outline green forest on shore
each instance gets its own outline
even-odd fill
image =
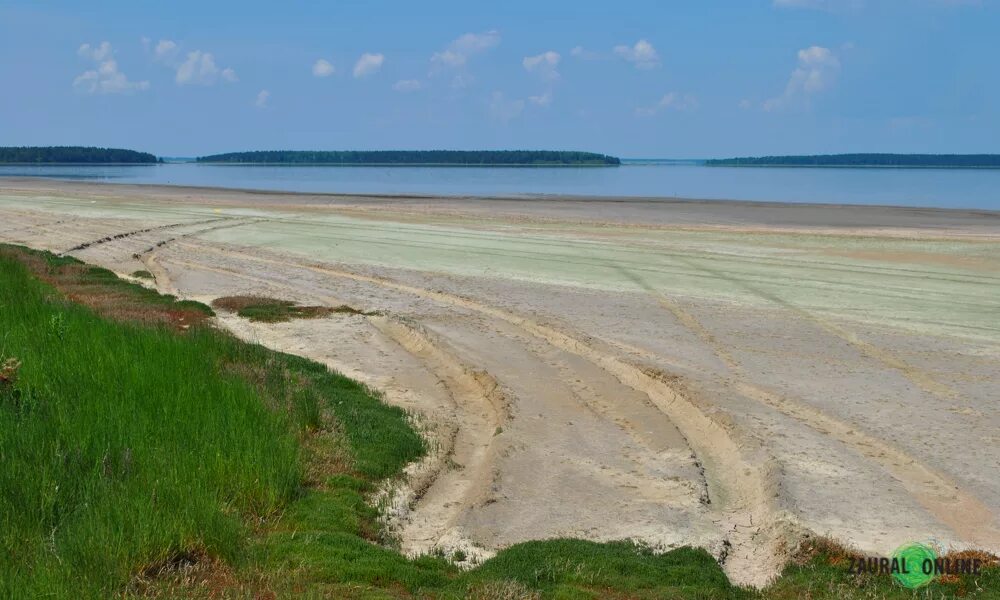
[[[0,147],[0,163],[29,164],[150,164],[159,162],[158,158],[152,154],[125,149],[75,146],[43,146],[38,147]]]
[[[1000,168],[1000,154],[898,154],[876,153],[856,153],[852,154],[772,156],[711,159],[704,161],[706,166],[791,167],[855,167],[920,168]]]
[[[617,157],[598,153],[574,151],[525,150],[462,151],[455,150],[382,150],[378,151],[255,151],[224,153],[197,157],[195,162],[210,164],[270,164],[384,166],[618,166],[623,162]],[[822,155],[787,155],[696,160],[688,162],[707,166],[744,167],[843,167],[1000,169],[1000,154],[924,154],[853,153]],[[150,153],[125,149],[75,146],[0,147],[0,164],[160,164],[164,160]],[[639,164],[647,161],[626,161]]]
[[[601,154],[575,151],[519,150],[491,151],[422,150],[418,151],[398,150],[380,151],[259,151],[227,153],[198,157],[197,162],[204,163],[362,165],[409,165],[502,166],[618,166],[621,159]]]

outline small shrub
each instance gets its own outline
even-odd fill
[[[234,313],[251,321],[266,322],[283,322],[298,318],[321,318],[335,313],[350,314],[369,314],[346,305],[341,305],[336,307],[316,306],[301,306],[292,301],[288,300],[249,295],[238,295],[218,298],[212,302],[212,307]]]
[[[12,386],[16,383],[18,371],[21,365],[20,361],[13,357],[5,359],[0,366],[0,386]]]
[[[51,316],[49,322],[49,333],[61,341],[65,337],[68,327],[65,316],[61,311]]]

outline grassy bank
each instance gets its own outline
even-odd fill
[[[207,557],[239,562],[255,526],[273,522],[294,501],[302,498],[310,477],[323,476],[323,471],[349,471],[372,482],[393,474],[423,451],[419,437],[406,425],[401,411],[385,406],[360,386],[313,363],[244,343],[203,324],[209,308],[175,300],[120,281],[108,271],[44,254],[4,248],[0,252],[0,362],[7,365],[8,376],[0,392],[0,597],[25,598],[47,595],[100,597],[129,583],[136,576]]]
[[[834,546],[815,545],[764,593],[733,588],[707,552],[684,548],[660,555],[628,542],[600,544],[573,539],[518,544],[474,569],[463,572],[441,555],[409,560],[393,549],[368,501],[377,488],[425,450],[401,410],[384,405],[371,391],[312,362],[244,343],[211,327],[211,308],[174,299],[122,281],[108,271],[44,253],[0,245],[0,598],[201,597],[205,598],[344,597],[379,598],[913,598],[886,577],[856,578],[846,573],[849,556]],[[994,569],[978,577],[959,577],[920,591],[918,597],[998,597],[1000,574]]]

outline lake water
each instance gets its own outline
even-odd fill
[[[1000,210],[1000,170],[925,169],[741,168],[707,167],[688,164],[650,164],[603,168],[360,167],[203,165],[189,163],[140,166],[0,165],[0,176],[43,177],[126,183],[140,183],[311,192],[469,196],[511,196],[545,194],[596,196],[670,197],[816,203],[871,204]]]

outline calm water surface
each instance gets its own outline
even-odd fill
[[[234,166],[187,164],[133,166],[30,166],[0,165],[0,176],[30,176],[126,183],[140,183],[311,192],[464,196],[513,196],[535,194],[664,197],[819,203],[874,204],[955,208],[974,208],[1000,210],[1000,170],[896,169],[728,168],[691,165],[625,165],[613,168],[354,167],[302,166]]]

